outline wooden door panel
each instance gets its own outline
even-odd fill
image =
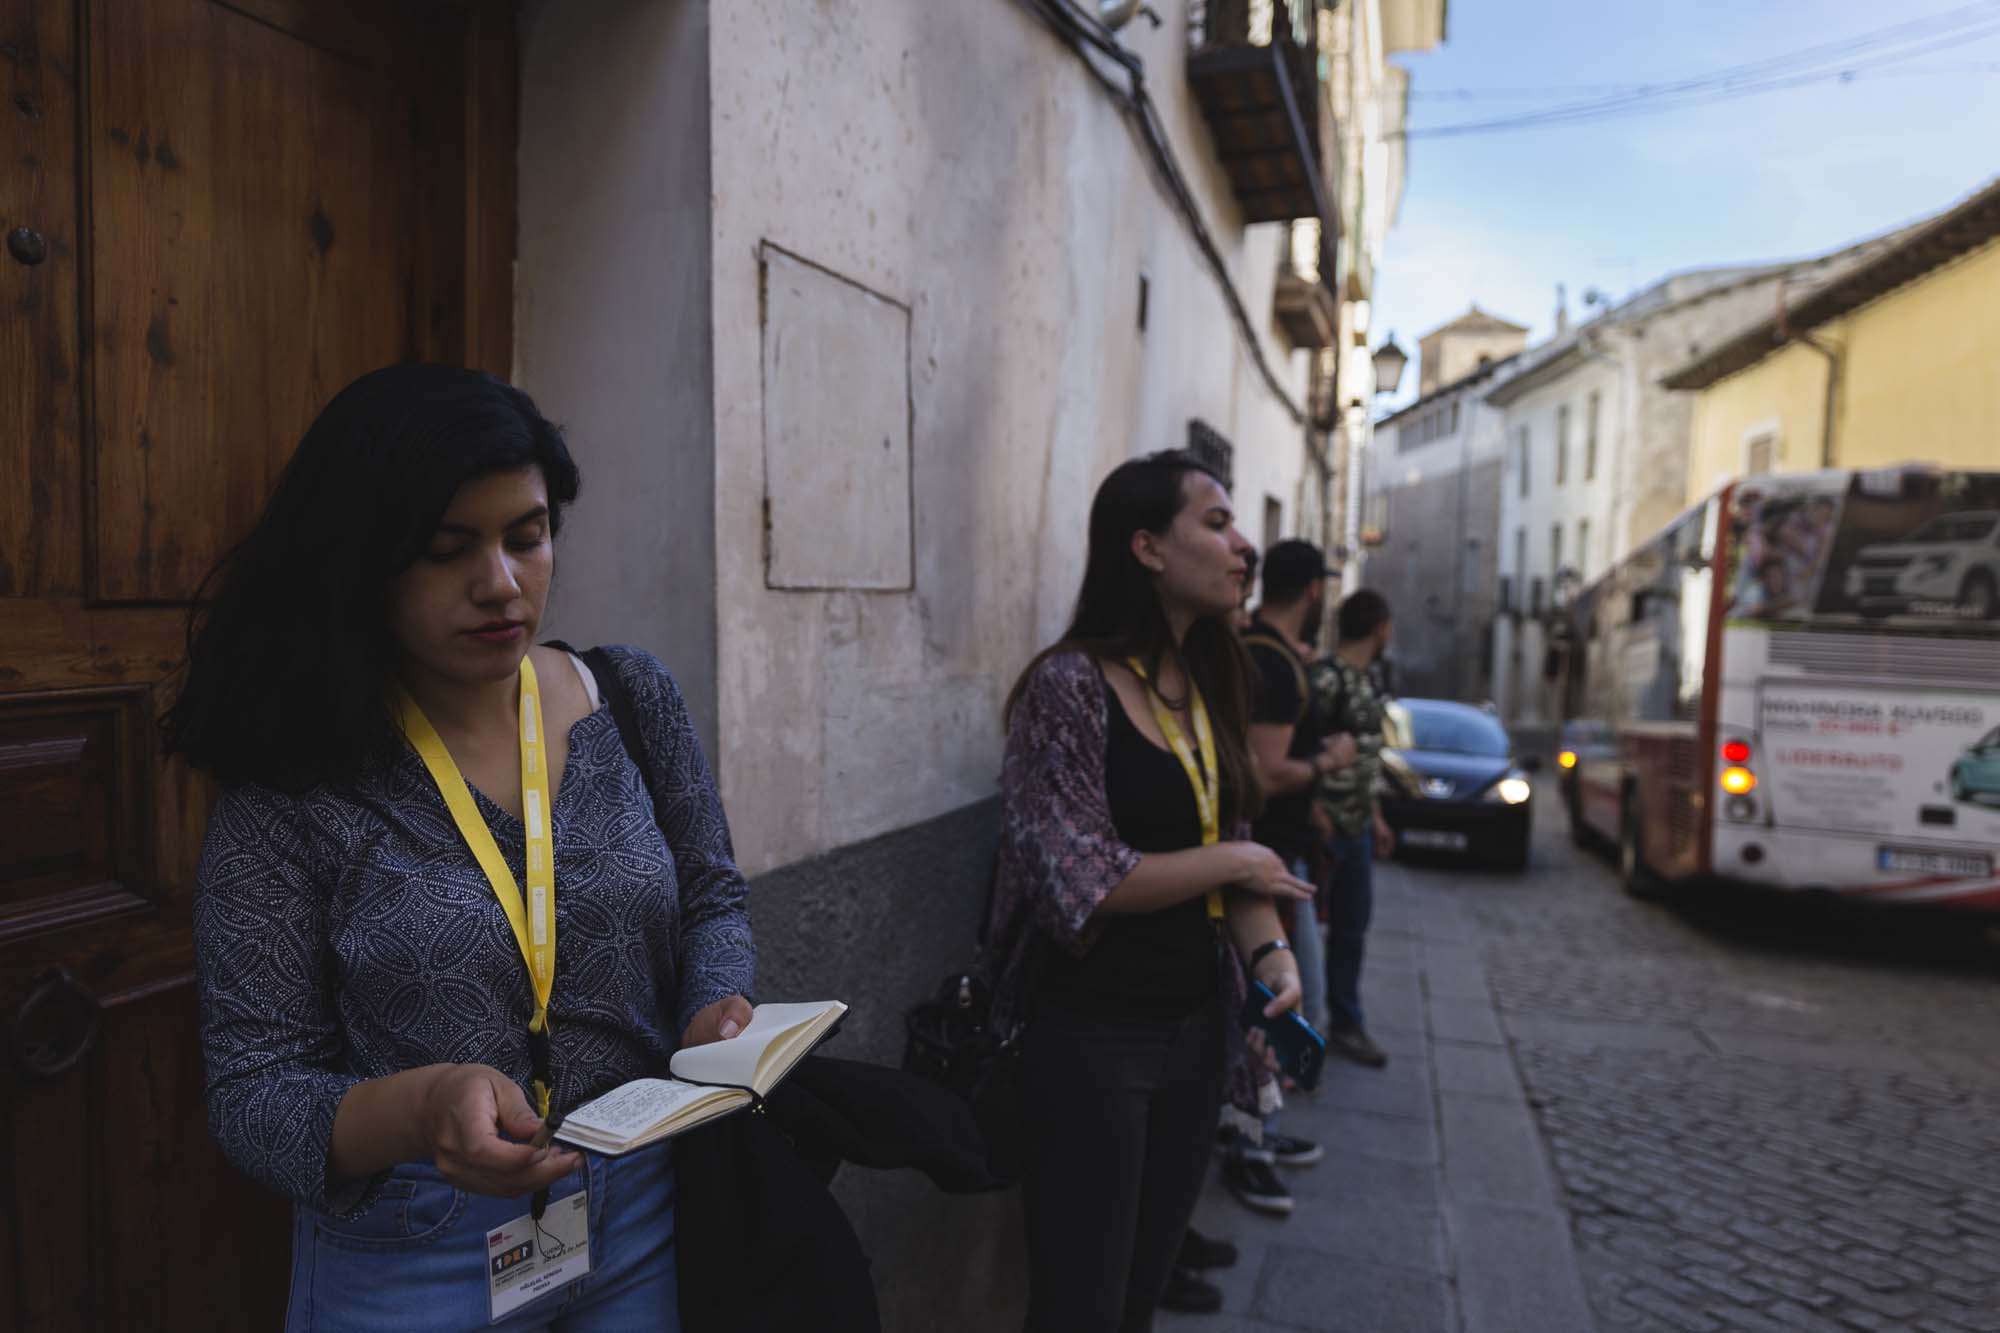
[[[89,1327],[80,1305],[89,1289],[89,1253],[85,1243],[84,1208],[73,1192],[80,1181],[89,1180],[90,1127],[71,1079],[62,1084],[24,1081],[11,1067],[0,1072],[7,1085],[7,1105],[0,1117],[0,1294],[0,1322],[21,1330],[65,1330]],[[9,994],[3,1016],[11,1024],[23,995]]]
[[[79,417],[82,392],[78,340],[79,236],[75,163],[78,102],[75,27],[68,3],[0,0],[0,235],[0,311],[0,466],[0,597],[79,596],[83,585],[83,493]]]
[[[184,1321],[162,1317],[158,1292],[187,1290],[189,1274],[202,1277],[205,1297],[186,1326],[263,1333],[281,1324],[289,1276],[290,1238],[284,1208],[269,1192],[231,1168],[207,1132],[200,1047],[186,1038],[196,1025],[195,990],[189,979],[124,996],[107,1007],[100,1051],[89,1077],[91,1105],[100,1120],[91,1136],[95,1155],[89,1174],[101,1256],[91,1328],[132,1329],[167,1326]]]
[[[101,691],[0,694],[0,939],[145,906],[154,878],[149,872],[146,797],[152,788],[149,734],[153,711],[150,690],[128,686]]]
[[[261,505],[306,424],[334,390],[368,369],[441,351],[428,334],[432,317],[457,305],[423,239],[463,230],[435,212],[426,135],[442,136],[417,91],[343,52],[327,50],[210,0],[155,0],[144,7],[104,6],[91,24],[92,104],[89,129],[95,377],[96,593],[106,600],[184,600]]]
[[[0,0],[0,343],[0,1328],[275,1327],[282,1308],[289,1242],[282,1201],[230,1170],[206,1132],[192,974],[191,891],[213,785],[158,755],[156,725],[183,653],[188,601],[211,562],[243,534],[312,414],[355,374],[403,358],[455,361],[505,373],[511,358],[515,77],[512,4],[401,0]],[[19,226],[37,240],[24,263],[3,242]]]
[[[15,1082],[0,1130],[5,1209],[0,1209],[0,1272],[6,1275],[6,1326],[24,1330],[140,1329],[178,1327],[268,1331],[281,1323],[288,1273],[289,1231],[272,1197],[228,1165],[205,1131],[199,1047],[185,1039],[195,1022],[194,986],[184,976],[104,1000],[96,1038],[84,1060],[57,1080]]]

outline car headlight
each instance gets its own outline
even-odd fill
[[[1516,805],[1528,802],[1532,794],[1532,786],[1526,778],[1517,774],[1502,778],[1491,790],[1491,797],[1507,804]]]
[[[1393,749],[1385,747],[1378,753],[1382,764],[1380,771],[1381,784],[1397,795],[1412,796],[1419,794],[1421,790],[1420,777],[1400,754]]]

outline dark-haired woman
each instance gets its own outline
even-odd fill
[[[1187,455],[1166,452],[1122,464],[1102,484],[1092,506],[1086,570],[1073,621],[1061,639],[1028,667],[1010,700],[1003,780],[1004,827],[991,937],[1006,951],[994,1018],[1004,1029],[1026,1019],[1021,1098],[1029,1151],[1025,1188],[1031,1279],[1029,1328],[1077,1333],[1149,1329],[1203,1181],[1224,1092],[1246,1115],[1260,1114],[1261,1067],[1235,1025],[1246,990],[1239,958],[1276,994],[1270,1013],[1296,1006],[1300,984],[1276,905],[1311,896],[1274,853],[1246,838],[1259,797],[1248,749],[1248,662],[1227,618],[1239,602],[1250,548],[1236,531],[1227,492],[1215,476]]]
[[[663,1145],[608,1159],[530,1143],[545,1119],[638,1076],[661,1074],[676,1048],[732,1036],[748,1019],[754,953],[724,817],[681,696],[661,664],[637,649],[611,651],[658,776],[651,790],[625,751],[599,682],[578,658],[533,644],[553,578],[553,540],[579,479],[558,432],[522,393],[485,374],[430,365],[372,372],[337,395],[309,429],[252,534],[217,573],[212,604],[192,636],[189,675],[168,721],[169,744],[226,784],[211,820],[198,877],[195,931],[211,1126],[233,1162],[295,1201],[289,1328],[677,1328],[671,1151]]]

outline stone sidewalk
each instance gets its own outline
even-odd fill
[[[1195,1220],[1202,1231],[1234,1240],[1243,1252],[1237,1268],[1209,1275],[1224,1291],[1224,1312],[1216,1316],[1160,1315],[1158,1327],[1188,1333],[1284,1333],[1293,1329],[1351,1333],[1588,1333],[1595,1329],[1555,1177],[1500,1026],[1472,928],[1457,905],[1393,863],[1377,863],[1375,915],[1363,993],[1372,1033],[1391,1057],[1387,1070],[1373,1071],[1334,1061],[1316,1094],[1293,1093],[1280,1125],[1326,1146],[1327,1158],[1314,1167],[1282,1171],[1298,1205],[1289,1219],[1268,1218],[1243,1207],[1213,1175]]]

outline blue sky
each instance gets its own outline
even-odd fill
[[[1474,303],[1529,326],[1536,341],[1552,331],[1556,282],[1566,283],[1573,319],[1589,286],[1618,297],[1680,268],[1801,256],[1825,251],[1945,207],[2000,174],[2000,2],[1992,3],[1980,37],[1944,36],[1950,46],[1852,77],[1720,101],[1706,106],[1579,125],[1409,141],[1407,190],[1378,275],[1374,340],[1391,330],[1414,358],[1416,338]],[[1412,130],[1491,119],[1594,96],[1593,87],[1676,80],[1866,34],[1896,23],[1969,8],[1969,0],[1918,0],[1886,7],[1875,0],[1690,0],[1668,5],[1599,0],[1450,0],[1447,43],[1433,52],[1397,56],[1412,73]],[[1585,91],[1551,96],[1458,96],[1459,92],[1580,87]],[[1417,380],[1414,361],[1398,397],[1408,398]]]

